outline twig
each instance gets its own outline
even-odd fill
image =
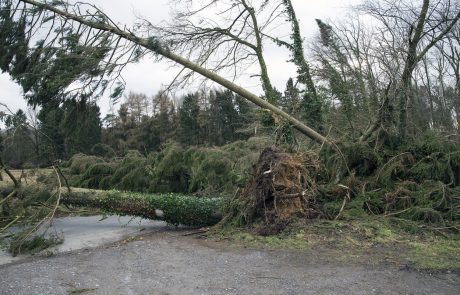
[[[376,181],[378,181],[384,168],[394,160],[399,157],[406,154],[411,154],[408,152],[404,152],[402,153],[397,155],[393,157],[378,170],[380,170],[377,176]]]
[[[62,171],[59,166],[56,166],[57,171],[58,171],[60,176],[63,178],[69,193],[71,192],[70,186],[67,179],[62,172]]]
[[[350,194],[350,188],[348,188],[348,187],[344,185],[340,185],[340,186],[345,188],[349,191],[347,191],[347,195],[344,197],[341,208],[339,212],[335,218],[333,219],[336,220],[339,218],[343,211],[346,205],[347,200],[349,200],[351,199]]]
[[[286,194],[275,192],[274,195],[276,198],[283,199],[290,199],[299,198],[303,197],[302,193],[298,193]]]
[[[35,225],[33,229],[26,235],[21,239],[20,244],[18,251],[20,251],[23,240],[24,241],[32,235],[46,220],[49,220],[50,226],[51,226],[55,213],[60,203],[61,197],[61,190],[62,186],[58,171],[57,170],[55,166],[53,165],[52,167],[54,170],[58,179],[59,188],[58,189],[58,197],[55,206],[52,211],[48,215]]]
[[[403,213],[411,209],[410,207],[408,208],[407,208],[403,210],[396,212],[390,213],[383,215],[386,217],[401,214],[399,213]]]
[[[56,211],[60,203],[62,193],[61,190],[62,186],[59,174],[55,166],[53,166],[53,168],[56,174],[58,181],[59,186],[58,191],[58,197],[54,208],[49,218],[50,222],[50,226],[51,225]]]
[[[455,229],[460,230],[460,227],[458,226],[449,226],[445,227],[441,227],[435,228],[428,227],[428,229],[433,230],[442,230],[454,228]]]
[[[16,190],[13,190],[8,196],[0,201],[0,205],[1,205],[5,202],[10,198],[14,196],[17,192]]]
[[[339,153],[341,156],[348,171],[349,175],[351,175],[351,171],[348,165],[346,157],[344,155],[341,150],[335,142],[332,142],[332,144]]]
[[[204,233],[209,231],[209,229],[201,229],[197,231],[196,231],[183,234],[182,236],[190,236],[192,235]]]
[[[9,223],[4,227],[1,230],[0,228],[0,233],[7,229],[8,228],[21,218],[23,216],[18,215],[14,220]]]

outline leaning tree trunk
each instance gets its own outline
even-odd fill
[[[37,8],[53,12],[67,20],[75,21],[83,25],[113,34],[149,50],[158,55],[175,62],[211,80],[236,93],[257,105],[272,112],[288,121],[293,126],[302,133],[318,143],[323,144],[332,145],[331,141],[303,123],[267,101],[241,87],[210,70],[207,69],[189,60],[170,51],[168,47],[157,38],[153,36],[148,38],[142,38],[129,31],[122,30],[119,28],[103,22],[97,22],[91,21],[79,16],[57,8],[52,5],[45,2],[41,2],[32,0],[20,0],[20,2],[26,3],[32,5]]]

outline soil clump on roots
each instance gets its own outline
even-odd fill
[[[259,234],[264,235],[274,234],[284,229],[291,218],[296,216],[310,218],[316,218],[320,213],[316,198],[317,192],[317,188],[315,180],[315,176],[319,168],[318,160],[314,153],[296,154],[290,154],[279,151],[271,146],[263,150],[257,162],[253,167],[253,174],[246,186],[237,197],[237,201],[243,208],[233,211],[240,213],[244,223],[249,224],[253,223],[258,224],[256,227]]]

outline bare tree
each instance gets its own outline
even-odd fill
[[[451,32],[450,31],[449,38],[445,39],[442,43],[438,44],[438,48],[445,58],[450,68],[450,72],[451,72],[454,79],[455,86],[455,92],[454,109],[456,117],[456,126],[459,133],[460,133],[460,24],[457,24]]]
[[[149,27],[155,35],[160,37],[169,47],[173,51],[213,71],[231,75],[232,79],[235,79],[255,63],[258,65],[259,71],[255,76],[259,75],[266,98],[270,103],[276,103],[276,95],[269,76],[263,49],[266,34],[280,24],[279,17],[283,12],[281,3],[277,1],[226,0],[222,1],[210,0],[188,0],[175,4],[175,12],[171,22],[162,24],[158,26],[150,25]],[[182,77],[186,79],[191,78],[190,71]],[[182,78],[176,81],[183,82]]]
[[[150,107],[150,102],[146,95],[142,93],[138,93],[130,92],[129,93],[125,98],[125,102],[127,106],[131,116],[135,119],[135,123],[139,125],[141,122],[143,117],[148,115]]]
[[[368,0],[360,7],[361,11],[365,12],[371,15],[378,21],[380,26],[386,30],[384,38],[394,44],[400,58],[402,67],[397,80],[397,109],[399,113],[398,126],[400,137],[404,140],[407,130],[407,109],[410,95],[410,91],[413,72],[418,64],[433,46],[444,39],[456,24],[460,18],[460,5],[457,1],[443,0],[429,1],[431,0],[423,0],[422,3],[411,1],[388,0],[378,1]]]

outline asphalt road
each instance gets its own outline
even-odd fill
[[[136,240],[58,254],[50,257],[33,257],[0,266],[0,294],[8,295],[33,294],[136,294],[430,294],[460,294],[460,275],[453,273],[428,274],[400,268],[395,265],[372,266],[349,262],[345,264],[329,259],[323,259],[312,251],[260,250],[236,248],[224,242],[215,242],[199,239],[194,236],[183,236],[184,231],[163,228],[163,230],[153,231]]]

